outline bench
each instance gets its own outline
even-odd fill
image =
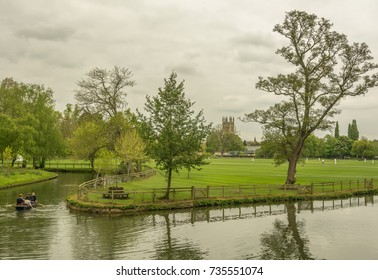
[[[128,199],[129,195],[129,193],[123,193],[115,192],[113,193],[109,192],[107,193],[103,193],[103,198],[107,198],[120,199]]]

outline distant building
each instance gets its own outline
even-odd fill
[[[234,121],[234,117],[222,117],[222,128],[225,133],[230,133],[235,134],[236,132]]]

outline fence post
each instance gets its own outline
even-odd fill
[[[311,194],[314,194],[314,183],[311,183]]]
[[[192,191],[191,189],[192,193],[192,200],[196,199],[195,198],[195,188],[196,187],[192,186]]]
[[[343,181],[340,182],[341,192],[343,189]]]

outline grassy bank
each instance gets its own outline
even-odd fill
[[[280,195],[264,196],[237,198],[220,198],[196,200],[166,201],[158,201],[154,203],[144,203],[134,204],[126,200],[110,201],[104,202],[99,199],[85,201],[78,201],[74,195],[66,199],[67,205],[70,208],[77,211],[101,214],[134,214],[139,212],[150,211],[165,210],[180,209],[196,207],[209,207],[228,206],[254,203],[255,204],[278,203],[317,200],[321,200],[344,199],[357,196],[361,196],[374,195],[378,194],[378,188],[367,190],[347,191],[335,193],[331,193],[315,194],[311,195],[307,194],[298,195]]]
[[[192,170],[188,176],[188,172],[184,170],[179,174],[173,174],[172,187],[189,187],[194,186],[198,187],[215,186],[255,185],[282,184],[286,181],[287,163],[276,167],[272,159],[258,159],[254,160],[242,158],[222,158],[209,160],[210,164],[203,167],[201,171]],[[313,183],[326,182],[345,181],[366,178],[378,179],[378,160],[376,163],[352,160],[337,160],[336,165],[333,160],[326,160],[324,164],[317,159],[312,159],[298,165],[297,170],[297,184],[306,185]],[[155,176],[142,181],[123,183],[124,187],[131,191],[166,187],[166,182],[163,176],[159,174]]]
[[[298,183],[302,187],[295,189],[287,189],[281,186],[285,179],[287,165],[276,167],[272,160],[226,158],[228,159],[212,159],[210,164],[204,167],[202,171],[182,172],[173,176],[171,201],[162,201],[158,198],[163,196],[166,184],[164,177],[160,173],[145,180],[123,183],[118,181],[118,186],[122,186],[129,195],[129,199],[112,199],[103,198],[103,194],[107,188],[92,190],[86,196],[86,202],[77,202],[73,196],[68,200],[73,208],[100,211],[137,211],[180,208],[199,206],[224,205],[257,202],[271,202],[292,201],[325,198],[333,198],[377,193],[378,171],[378,164],[371,162],[344,160],[322,162],[318,160],[310,160],[298,166]],[[371,181],[372,185],[367,186]]]
[[[29,169],[15,168],[2,168],[0,171],[0,189],[8,188],[17,186],[41,181],[51,179],[57,177],[57,173],[49,172],[42,170]]]

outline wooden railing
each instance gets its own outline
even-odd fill
[[[109,187],[113,186],[117,186],[118,183],[123,182],[127,182],[139,179],[147,178],[156,174],[156,169],[150,169],[145,171],[136,173],[116,175],[101,177],[96,178],[92,180],[84,182],[78,186],[78,193],[77,195],[79,200],[87,200],[87,196],[89,192],[97,189]]]

